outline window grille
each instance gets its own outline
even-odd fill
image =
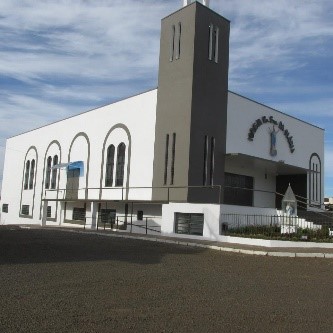
[[[21,210],[21,214],[24,215],[29,215],[29,211],[30,207],[29,205],[22,205]]]
[[[183,234],[196,235],[202,236],[203,234],[204,218],[204,214],[196,213],[177,213],[179,212],[175,213],[175,233],[179,234]]]
[[[86,210],[87,209],[83,208],[74,207],[73,210],[73,214],[72,218],[73,220],[84,221],[86,216]]]
[[[51,206],[47,206],[47,218],[51,218],[52,208]]]
[[[2,212],[4,213],[8,213],[8,204],[3,204],[2,207]]]

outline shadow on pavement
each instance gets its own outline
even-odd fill
[[[0,265],[7,264],[53,263],[58,262],[102,261],[108,260],[121,261],[145,265],[160,263],[163,257],[169,254],[191,254],[200,253],[206,251],[205,249],[187,247],[171,244],[164,244],[139,240],[100,236],[93,234],[89,234],[62,232],[56,230],[38,229],[25,229],[15,226],[0,226]]]

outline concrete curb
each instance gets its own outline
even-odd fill
[[[163,243],[180,245],[184,246],[205,248],[211,250],[229,252],[241,254],[266,256],[277,257],[302,258],[322,258],[333,259],[333,253],[318,253],[296,252],[284,252],[264,250],[265,251],[243,249],[220,246],[214,245],[205,244],[181,240],[174,239],[176,240],[151,237],[126,235],[127,234],[104,234],[99,232],[91,231],[85,231],[69,229],[64,229],[52,228],[52,230],[84,234],[91,234],[106,237],[110,237],[139,240]]]

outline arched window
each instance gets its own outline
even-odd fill
[[[105,186],[107,187],[111,187],[113,184],[113,179],[114,161],[115,147],[114,145],[110,145],[107,150],[106,170],[105,177]]]
[[[118,146],[117,151],[117,161],[116,178],[116,182],[115,186],[123,186],[124,176],[125,157],[126,146],[124,143],[120,143]]]
[[[51,189],[55,189],[56,187],[56,181],[57,173],[57,169],[54,168],[55,169],[52,169],[51,187]],[[58,163],[58,156],[56,155],[54,155],[53,160],[53,166],[57,165]]]
[[[35,166],[35,161],[34,158],[31,162],[30,174],[29,181],[29,189],[33,189],[34,180]]]
[[[309,163],[309,198],[310,204],[315,205],[320,205],[321,203],[321,161],[319,155],[315,153],[313,153],[310,158]]]
[[[25,168],[24,184],[24,188],[25,190],[28,189],[29,177],[30,167],[30,163],[29,159],[26,163]]]
[[[49,189],[50,187],[51,168],[52,164],[52,158],[50,155],[47,159],[46,173],[45,180],[45,189]]]

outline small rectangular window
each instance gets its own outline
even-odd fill
[[[30,206],[28,205],[22,205],[21,210],[21,214],[24,215],[29,215],[29,210]]]
[[[175,233],[180,234],[185,234],[202,236],[203,234],[204,220],[204,214],[196,213],[184,213],[176,212],[175,215]]]
[[[2,207],[2,212],[4,213],[8,213],[8,204],[3,204]]]
[[[144,211],[141,210],[137,211],[137,220],[140,221],[138,220],[143,220],[143,212]]]
[[[109,224],[114,224],[116,220],[116,210],[114,209],[101,209],[100,212],[99,216],[100,218],[100,222],[102,222],[104,224],[111,223]]]
[[[171,170],[171,179],[170,184],[173,185],[174,183],[174,177],[175,161],[175,157],[176,141],[176,133],[173,133],[172,151]]]
[[[169,134],[166,135],[165,153],[165,157],[164,174],[164,185],[168,184],[167,183],[168,166],[168,158],[169,142]]]
[[[86,213],[86,209],[85,208],[81,208],[75,207],[73,209],[73,215],[72,219],[74,220],[78,220],[83,221],[85,220]]]
[[[52,210],[51,209],[52,207],[51,206],[47,206],[47,218],[51,218],[51,214]]]

